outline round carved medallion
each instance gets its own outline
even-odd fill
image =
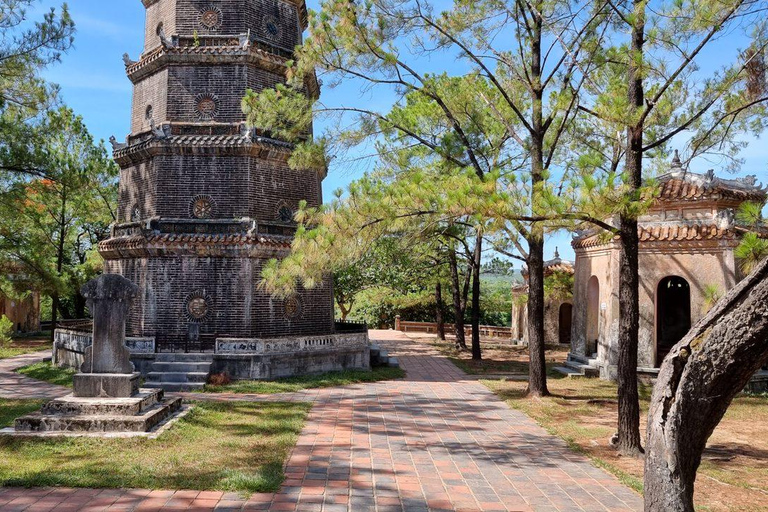
[[[267,37],[271,39],[277,39],[280,35],[281,30],[279,22],[275,16],[266,16],[263,20],[263,22]]]
[[[294,222],[294,214],[290,207],[286,206],[279,207],[278,215],[280,222],[290,223]]]
[[[220,9],[214,6],[210,6],[200,12],[199,22],[202,27],[209,30],[214,30],[220,28],[222,21],[222,13]]]
[[[210,302],[210,298],[206,296],[203,292],[194,292],[188,296],[186,302],[186,315],[189,320],[197,323],[205,321],[208,317],[211,311]]]
[[[210,219],[213,215],[214,205],[212,199],[208,196],[199,196],[194,198],[191,205],[191,213],[194,218],[201,219]]]
[[[284,307],[284,314],[287,319],[294,319],[298,318],[301,314],[301,301],[297,296],[293,296],[285,299],[283,307]]]
[[[205,94],[200,94],[196,97],[195,108],[195,113],[199,120],[206,121],[213,120],[218,114],[218,107],[219,103],[218,99],[214,94],[204,93]]]

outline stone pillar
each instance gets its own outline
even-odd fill
[[[122,276],[111,274],[101,276],[85,284],[80,291],[86,299],[88,307],[93,317],[93,341],[91,346],[87,348],[81,370],[74,378],[74,396],[79,397],[130,397],[137,393],[140,374],[134,371],[129,352],[125,345],[125,326],[127,314],[133,300],[138,294],[138,287]]]
[[[395,320],[395,330],[397,331],[401,331],[401,319],[400,315],[396,315]]]

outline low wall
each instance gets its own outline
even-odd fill
[[[54,331],[53,356],[53,361],[57,366],[78,368],[82,365],[86,348],[92,344],[92,333],[78,330],[59,328]],[[154,338],[142,338],[126,337],[126,345],[131,355],[132,362],[136,355],[154,354],[155,350],[155,342]]]
[[[396,317],[395,330],[403,332],[417,332],[422,333],[437,334],[437,323],[425,322],[404,321]],[[480,326],[480,335],[489,338],[512,339],[512,332],[511,327],[485,326]],[[451,333],[455,332],[455,328],[454,324],[445,324],[446,333]],[[465,325],[465,336],[471,336],[472,330],[471,325]]]
[[[227,373],[234,379],[269,379],[356,369],[370,369],[370,345],[367,332],[309,336],[291,338],[244,339],[222,338],[216,340],[216,350],[213,356],[212,373]],[[85,350],[92,342],[92,334],[85,332],[58,328],[55,333],[53,360],[56,365],[77,368],[82,364]],[[129,349],[135,369],[145,375],[151,371],[155,358],[155,340],[151,338],[126,338],[126,344]]]

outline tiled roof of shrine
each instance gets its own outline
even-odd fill
[[[660,201],[673,201],[682,200],[687,201],[713,199],[733,199],[743,201],[752,201],[763,202],[768,196],[768,189],[757,182],[756,176],[748,176],[744,178],[726,179],[716,176],[713,170],[709,170],[704,174],[694,173],[683,167],[676,154],[669,172],[657,178],[660,187],[659,196]]]

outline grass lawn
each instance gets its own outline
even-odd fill
[[[16,372],[31,378],[47,382],[58,385],[69,387],[73,387],[73,376],[78,372],[74,369],[64,368],[57,367],[50,362],[42,362],[16,369]]]
[[[399,368],[385,367],[375,367],[371,371],[357,370],[352,370],[340,372],[334,372],[311,376],[301,376],[271,381],[235,381],[228,385],[218,386],[206,385],[203,392],[218,393],[237,393],[270,394],[301,391],[307,389],[321,388],[342,386],[351,384],[392,380],[405,377],[405,371]]]
[[[573,449],[587,455],[598,465],[618,476],[624,483],[642,492],[643,460],[621,457],[609,444],[609,438],[616,432],[617,413],[616,384],[597,379],[575,378],[550,378],[548,384],[552,397],[540,398],[525,398],[526,382],[488,380],[483,382],[506,401],[509,405],[526,413],[551,433],[565,439]],[[765,434],[765,427],[768,423],[768,395],[758,396],[739,396],[732,404],[725,417],[710,439],[697,477],[695,498],[697,510],[716,511],[749,511],[768,510],[768,438]],[[642,414],[641,425],[643,438],[651,387],[640,386]]]
[[[52,486],[114,488],[184,489],[229,491],[248,493],[277,491],[284,478],[283,464],[298,437],[311,405],[306,403],[258,403],[252,402],[208,403],[197,403],[188,415],[157,439],[112,439],[62,438],[56,439],[0,438],[0,486]],[[0,427],[9,425],[16,416],[37,409],[40,401],[0,401]]]
[[[50,340],[50,336],[46,334],[36,336],[23,336],[14,338],[11,343],[6,346],[0,346],[0,359],[4,359],[28,353],[48,350],[52,350],[52,344]]]

